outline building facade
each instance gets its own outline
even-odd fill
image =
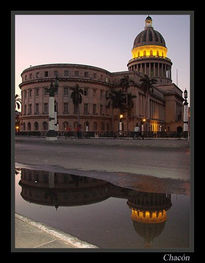
[[[172,62],[167,56],[167,49],[165,41],[161,34],[152,27],[152,19],[148,16],[145,21],[145,29],[137,35],[134,41],[132,52],[132,57],[127,64],[128,70],[120,72],[110,72],[101,68],[87,65],[73,64],[48,64],[29,67],[21,73],[22,83],[20,84],[22,104],[22,110],[21,131],[47,131],[49,122],[48,109],[49,96],[46,89],[49,88],[51,81],[58,77],[59,83],[58,90],[55,95],[55,101],[57,116],[57,130],[61,132],[66,131],[75,131],[78,125],[77,112],[76,108],[71,99],[71,88],[73,88],[78,84],[83,91],[82,102],[79,107],[80,113],[80,123],[82,131],[91,131],[97,133],[112,132],[116,132],[120,129],[125,132],[134,131],[134,127],[143,125],[144,131],[158,132],[163,131],[177,131],[182,130],[183,124],[183,102],[182,91],[171,81],[171,70]],[[126,78],[130,81],[125,92],[132,95],[132,106],[129,111],[124,111],[120,118],[120,109],[110,107],[108,101],[109,93],[115,90],[123,89],[121,82]],[[141,79],[146,75],[157,80],[151,93],[146,94],[141,86]]]

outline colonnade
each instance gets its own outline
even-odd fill
[[[153,62],[145,62],[141,63],[141,62],[130,66],[129,69],[130,70],[140,72],[149,76],[150,77],[162,77],[166,78],[171,79],[171,66],[166,64],[167,63]]]

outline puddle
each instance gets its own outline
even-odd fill
[[[189,248],[190,242],[190,236],[189,232],[190,228],[190,199],[189,195],[183,194],[175,194],[168,192],[152,192],[148,186],[149,191],[145,191],[145,185],[142,191],[119,186],[108,181],[94,178],[86,176],[41,170],[34,170],[26,168],[16,169],[15,180],[15,212],[32,219],[51,226],[97,246],[100,248],[123,249],[140,249],[147,248],[156,249],[179,248]]]

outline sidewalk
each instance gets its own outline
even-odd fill
[[[86,242],[80,240],[70,235],[39,222],[36,222],[26,217],[22,216],[18,214],[15,214],[15,249],[22,248],[42,249],[49,248],[53,249],[54,248],[74,249],[77,248],[97,248],[97,247]]]
[[[115,138],[117,139],[111,138],[81,138],[81,139],[70,137],[67,138],[63,136],[59,137],[58,137],[56,141],[47,141],[46,137],[26,136],[15,136],[15,142],[20,143],[37,143],[66,145],[73,144],[82,145],[86,145],[119,146],[128,146],[141,147],[168,148],[187,148],[190,146],[190,142],[186,139],[182,138],[146,138],[143,140],[139,139],[127,138]]]

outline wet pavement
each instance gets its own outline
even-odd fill
[[[163,140],[155,140],[155,144],[161,147],[142,147],[138,145],[139,140],[129,142],[128,140],[123,140],[126,142],[126,146],[122,145],[120,140],[112,140],[112,143],[108,145],[111,139],[101,140],[102,144],[100,145],[96,145],[97,140],[91,139],[87,139],[90,144],[84,144],[86,140],[66,140],[59,142],[46,142],[44,138],[38,139],[31,138],[29,142],[28,137],[22,141],[18,141],[22,138],[18,138],[15,145],[15,161],[24,164],[32,164],[48,166],[56,166],[68,169],[76,169],[86,171],[122,172],[127,173],[148,175],[163,178],[170,178],[186,180],[190,180],[190,150],[184,144],[179,147],[181,142],[186,143],[186,141],[176,140],[171,140],[167,141]],[[143,145],[145,144],[149,145],[153,140],[144,140]],[[119,145],[113,145],[116,141]],[[164,146],[169,145],[169,147]]]
[[[175,191],[161,193],[138,191],[144,189],[141,184],[135,190],[113,184],[107,181],[81,175],[79,176],[68,173],[31,169],[27,168],[18,169],[15,178],[15,211],[19,214],[40,222],[103,249],[146,249],[189,248],[190,244],[190,196],[188,190],[182,192],[185,194],[176,194]],[[51,248],[53,241],[50,242]]]
[[[150,249],[181,249],[189,251],[192,245],[193,235],[192,222],[193,200],[190,174],[191,174],[189,141],[173,139],[167,140],[160,139],[156,140],[86,139],[78,140],[73,138],[63,139],[53,142],[49,142],[42,138],[17,137],[15,141],[15,164],[16,172],[13,189],[15,193],[15,212],[27,221],[17,219],[17,224],[22,227],[28,226],[28,222],[37,222],[56,232],[60,231],[61,237],[69,236],[81,242],[85,242],[103,249],[129,249],[133,250]],[[69,246],[68,239],[58,240],[58,234],[50,239],[45,246]],[[39,248],[44,246],[43,242],[39,242]],[[76,246],[72,242],[70,246]]]

